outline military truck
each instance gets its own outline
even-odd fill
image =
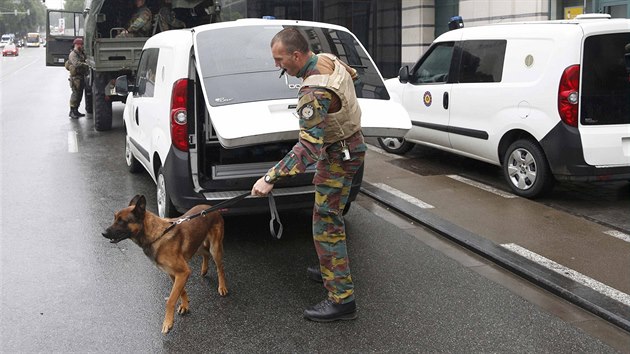
[[[95,131],[105,131],[112,128],[112,102],[125,100],[125,97],[117,96],[113,91],[115,80],[118,76],[125,75],[134,78],[143,47],[148,37],[124,37],[119,35],[128,27],[129,21],[137,10],[134,0],[86,0],[84,12],[76,12],[61,10],[47,10],[46,49],[46,66],[63,66],[72,48],[72,41],[78,37],[83,37],[89,72],[86,78],[86,111],[93,116]],[[218,0],[146,0],[145,4],[151,11],[153,15],[150,35],[166,30],[166,22],[159,12],[161,8],[170,4],[171,15],[187,28],[220,21],[220,4]]]

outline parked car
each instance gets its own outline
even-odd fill
[[[18,56],[19,54],[19,50],[17,46],[13,43],[8,43],[10,44],[6,44],[2,50],[2,56]]]
[[[131,172],[147,170],[157,185],[158,214],[162,216],[171,216],[200,203],[215,204],[250,190],[256,180],[289,152],[298,139],[299,124],[294,115],[301,81],[281,74],[275,66],[270,49],[271,38],[285,26],[295,26],[303,32],[315,52],[323,51],[334,54],[358,70],[360,81],[356,88],[363,114],[362,125],[365,136],[403,136],[411,126],[408,115],[401,105],[391,100],[381,75],[369,55],[353,34],[343,27],[313,22],[247,19],[199,26],[192,29],[172,30],[157,34],[146,41],[139,62],[135,81],[131,86],[127,76],[118,77],[115,91],[124,94],[129,90],[123,115],[126,131],[126,160]],[[313,207],[313,167],[303,174],[277,183],[273,191],[279,210]],[[228,210],[229,215],[267,210],[266,198],[247,198]],[[356,196],[362,177],[360,172],[355,180],[352,196]]]
[[[519,196],[534,198],[551,190],[555,180],[602,181],[630,179],[630,19],[610,19],[609,15],[583,15],[574,20],[500,24],[452,30],[439,37],[412,68],[402,67],[398,78],[387,80],[386,85],[393,99],[402,103],[409,113],[413,126],[404,139],[385,137],[378,139],[385,151],[403,154],[415,144],[422,144],[501,166],[508,185]]]

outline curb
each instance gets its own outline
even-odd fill
[[[364,181],[361,187],[361,192],[413,220],[429,228],[438,234],[474,252],[511,271],[546,290],[567,300],[629,332],[630,332],[630,307],[627,306],[596,291],[517,254],[505,249],[499,245],[435,215],[373,185]]]

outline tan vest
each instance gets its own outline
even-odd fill
[[[317,87],[325,88],[335,93],[341,99],[341,109],[337,112],[327,114],[327,125],[324,132],[324,143],[331,143],[343,140],[348,138],[361,129],[361,112],[351,75],[335,56],[323,53],[317,56],[325,56],[333,60],[335,67],[332,74],[322,74],[312,75],[308,77],[303,81],[302,86]]]

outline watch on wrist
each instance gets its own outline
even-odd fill
[[[267,183],[272,183],[271,177],[269,175],[265,174],[264,177],[264,181]]]

